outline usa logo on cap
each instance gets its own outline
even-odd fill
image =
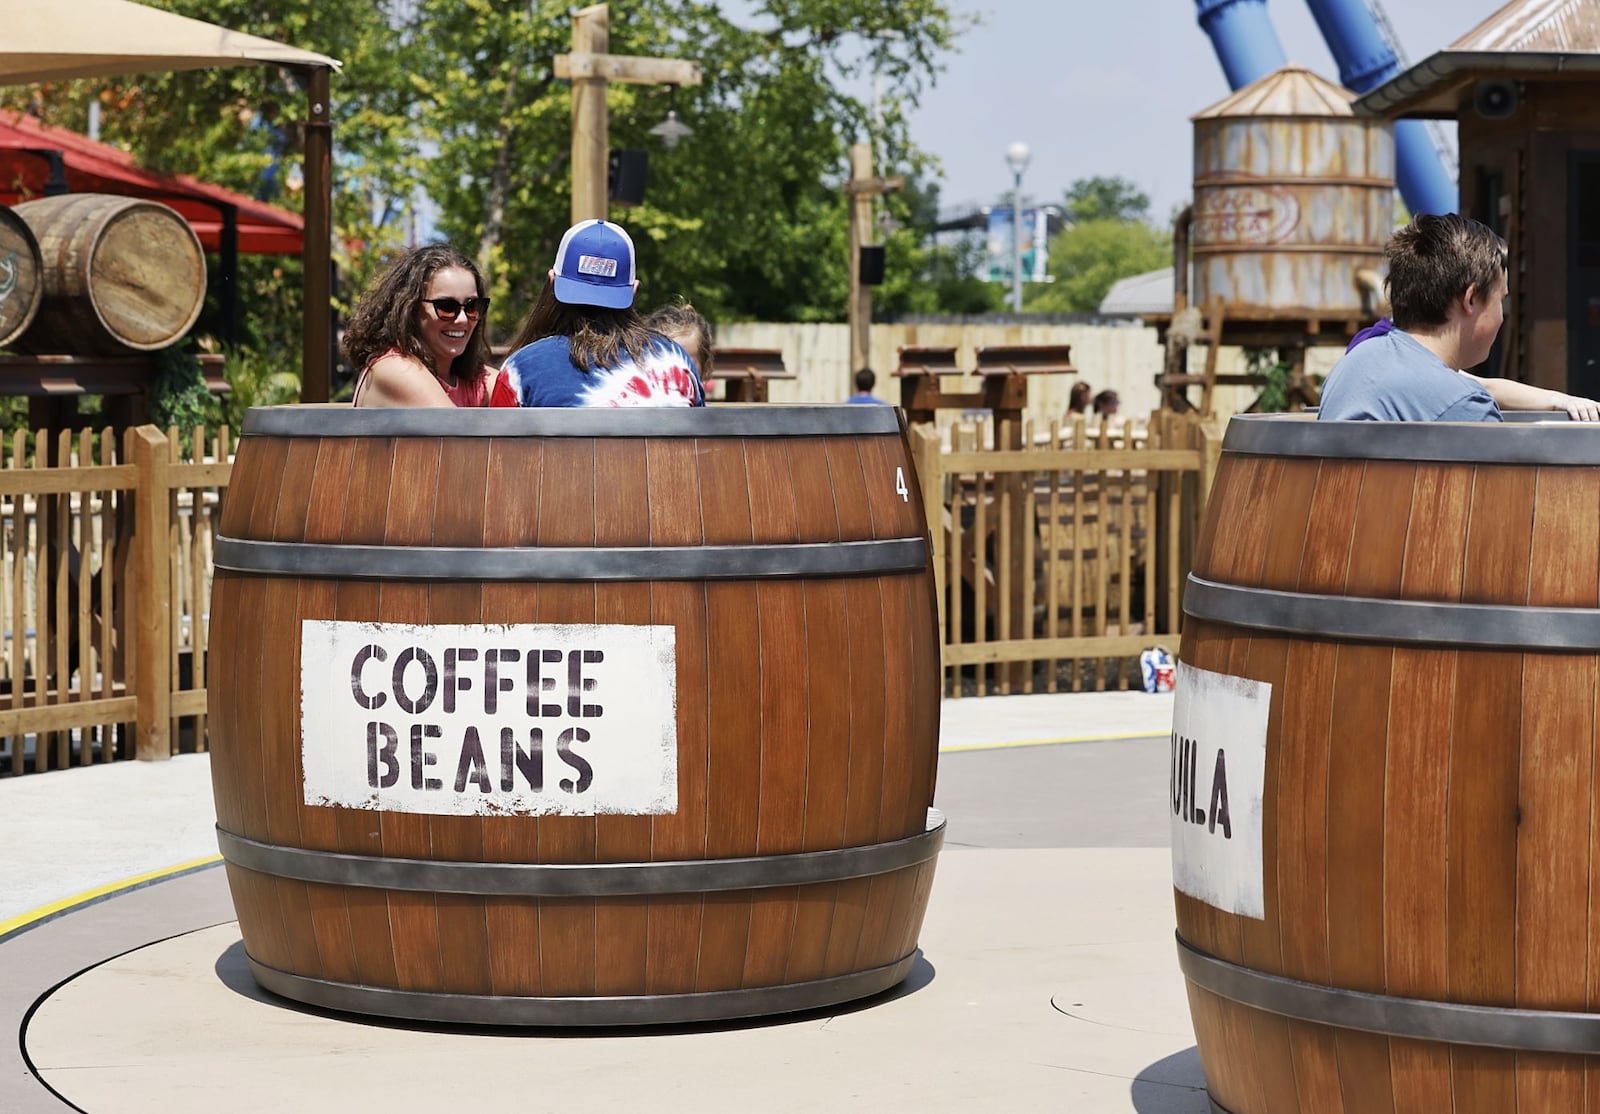
[[[620,309],[630,307],[634,301],[635,261],[634,246],[626,231],[617,225],[603,220],[591,219],[572,226],[563,236],[555,262],[554,296],[562,303]]]

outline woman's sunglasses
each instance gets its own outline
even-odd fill
[[[423,299],[425,303],[432,306],[436,316],[439,320],[454,321],[464,310],[469,319],[477,319],[489,309],[490,301],[488,297],[471,298],[464,301],[453,298]]]

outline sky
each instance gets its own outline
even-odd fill
[[[1033,154],[1023,180],[1024,197],[1056,202],[1074,179],[1097,176],[1123,176],[1151,196],[1151,216],[1162,222],[1191,196],[1192,114],[1229,95],[1228,87],[1208,37],[1196,23],[1194,0],[951,0],[954,10],[979,16],[982,24],[967,31],[911,117],[913,140],[943,162],[942,209],[998,202],[1012,186],[1004,155],[1007,144],[1021,139]],[[1502,6],[1504,0],[1388,0],[1383,7],[1406,56],[1415,64],[1457,39]],[[1303,0],[1267,0],[1267,10],[1288,59],[1337,82],[1339,72]]]

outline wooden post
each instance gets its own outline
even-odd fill
[[[171,756],[170,718],[171,698],[170,654],[171,650],[171,579],[168,546],[174,494],[168,483],[168,441],[155,426],[145,425],[128,431],[129,449],[136,472],[134,552],[134,681],[136,704],[136,756],[141,760],[165,760]]]
[[[944,476],[941,464],[942,444],[937,427],[931,424],[917,423],[909,426],[913,460],[917,472],[931,544],[942,651],[950,640],[945,618],[946,606],[945,529],[944,522],[946,503]]]
[[[571,224],[590,219],[604,219],[608,214],[607,167],[609,118],[606,98],[608,82],[603,75],[573,77],[571,151],[572,175]],[[607,53],[609,46],[609,17],[607,4],[599,4],[577,10],[573,16],[572,47],[574,55]]]
[[[850,206],[849,233],[849,289],[847,314],[849,327],[852,376],[860,369],[870,366],[870,334],[872,293],[870,287],[861,282],[860,267],[861,248],[870,244],[873,194],[861,190],[852,194]],[[854,144],[849,151],[852,185],[870,180],[874,174],[871,144]]]
[[[329,67],[311,67],[308,85],[308,110],[304,152],[306,187],[303,238],[303,337],[301,402],[324,403],[330,400],[332,349],[331,294],[331,128]]]
[[[849,151],[851,176],[845,190],[850,198],[847,320],[850,338],[850,374],[870,366],[871,288],[860,281],[860,249],[873,244],[873,197],[903,188],[903,177],[878,178],[874,176],[873,153],[871,144],[853,144]]]
[[[571,223],[607,217],[609,212],[607,173],[609,117],[606,98],[608,83],[700,85],[701,76],[697,62],[609,54],[609,6],[602,2],[573,12],[572,54],[554,56],[554,75],[559,79],[569,79],[573,82],[571,157],[572,170]]]

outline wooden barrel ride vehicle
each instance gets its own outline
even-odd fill
[[[1355,1112],[1579,1111],[1600,1086],[1600,802],[1600,723],[1600,428],[1561,421],[1455,424],[1344,423],[1275,416],[1235,418],[1230,425],[1188,586],[1173,739],[1172,795],[1178,939],[1199,1050],[1214,1108],[1238,1114],[1333,1110]]]
[[[215,559],[210,697],[219,839],[252,972],[262,987],[314,1005],[362,1013],[481,1024],[581,1026],[693,1021],[799,1011],[875,994],[910,973],[945,825],[933,801],[940,676],[930,545],[902,423],[892,407],[769,407],[704,410],[368,410],[304,406],[250,410],[227,495]]]

